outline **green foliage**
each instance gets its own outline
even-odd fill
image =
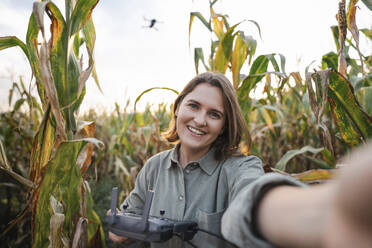
[[[83,177],[90,163],[94,144],[101,146],[100,142],[92,138],[94,134],[94,124],[88,123],[80,126],[75,117],[76,112],[82,102],[85,92],[85,83],[94,68],[93,51],[95,39],[94,25],[91,19],[91,14],[98,0],[84,0],[72,1],[66,0],[66,13],[64,17],[54,2],[48,1],[35,2],[33,6],[33,12],[30,16],[25,44],[16,37],[0,37],[0,50],[14,46],[21,47],[29,61],[40,98],[41,108],[34,98],[26,94],[26,100],[22,97],[14,104],[14,108],[17,112],[25,101],[31,103],[31,123],[36,125],[36,119],[39,127],[32,127],[33,132],[28,138],[32,141],[30,161],[28,175],[19,175],[13,171],[13,164],[0,167],[20,182],[29,186],[29,201],[25,211],[32,211],[32,221],[31,219],[33,247],[41,247],[78,246],[87,247],[88,243],[97,246],[105,246],[104,238],[99,218],[92,208],[92,202],[89,188]],[[85,42],[89,57],[89,67],[84,70],[79,62],[79,47]],[[50,20],[50,38],[48,43],[45,31],[44,18],[46,12]],[[68,48],[74,39],[79,36],[80,32],[84,39],[78,40],[73,49]],[[5,231],[3,235],[16,223],[26,216],[22,213]],[[43,117],[41,121],[34,112],[35,107]],[[15,84],[10,94],[10,103],[13,95],[13,90],[20,88]],[[21,81],[23,92],[27,92],[24,87]],[[11,116],[9,123],[16,119]]]

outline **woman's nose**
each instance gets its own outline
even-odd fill
[[[207,125],[206,118],[206,114],[201,111],[202,112],[197,113],[194,119],[195,123],[199,126],[205,126]]]

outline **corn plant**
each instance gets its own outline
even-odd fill
[[[353,0],[349,1],[347,12],[345,0],[339,2],[339,8],[337,16],[338,26],[333,26],[332,30],[338,53],[330,53],[324,56],[322,62],[322,71],[309,74],[306,81],[309,92],[309,97],[312,104],[312,108],[319,118],[322,114],[321,111],[324,110],[324,103],[328,100],[331,108],[331,112],[334,122],[339,130],[338,134],[344,142],[353,147],[365,141],[372,136],[372,120],[370,108],[370,102],[372,101],[370,87],[372,85],[371,76],[371,67],[369,64],[370,56],[364,56],[359,49],[359,31],[356,25],[356,5],[357,1]],[[349,54],[350,49],[355,49],[359,57],[359,60],[352,58]],[[311,79],[313,79],[316,90],[316,95],[312,88]],[[317,99],[322,102],[322,106],[318,109]],[[350,39],[347,34],[348,29],[351,34]]]
[[[32,232],[32,247],[39,247],[96,247],[105,246],[100,220],[94,210],[90,191],[84,175],[90,164],[94,144],[98,146],[103,146],[102,142],[93,138],[95,127],[93,122],[80,122],[76,120],[76,114],[85,94],[85,83],[91,73],[95,75],[93,53],[95,38],[94,26],[90,15],[99,0],[81,0],[75,1],[65,0],[65,7],[66,12],[64,16],[53,2],[49,1],[34,2],[33,12],[30,16],[26,38],[26,44],[15,36],[0,37],[0,50],[10,47],[19,46],[25,54],[30,64],[38,91],[43,117],[32,141],[28,179],[17,174],[17,180],[28,186],[29,192],[25,207],[17,219],[12,222],[2,235],[6,233],[31,210],[32,216],[31,226]],[[2,151],[1,169],[12,175],[15,174],[5,155],[6,146]],[[80,56],[80,47],[84,42],[89,58],[89,64],[84,71]],[[50,37],[48,41],[45,29],[44,16],[46,12],[50,20]]]
[[[217,0],[213,1],[209,1],[210,9],[210,15],[208,20],[199,12],[190,12],[189,31],[189,44],[190,46],[191,31],[194,20],[196,16],[210,32],[211,36],[210,47],[211,47],[208,59],[208,63],[205,62],[203,49],[198,47],[194,49],[194,57],[196,73],[199,71],[199,62],[201,61],[207,71],[218,71],[222,73],[226,72],[227,68],[230,68],[232,72],[234,88],[238,89],[242,75],[240,75],[240,71],[246,60],[250,64],[256,50],[257,42],[252,36],[244,34],[242,30],[234,31],[243,21],[230,26],[227,15],[215,13],[213,7]],[[261,32],[258,23],[253,20],[246,20],[252,23],[258,28],[259,33]]]

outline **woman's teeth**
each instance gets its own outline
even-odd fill
[[[189,126],[188,129],[192,132],[196,134],[201,135],[205,134],[206,133],[199,130]]]

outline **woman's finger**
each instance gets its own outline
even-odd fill
[[[128,239],[127,237],[119,236],[113,233],[109,232],[109,239],[116,243],[118,243],[126,241]]]

